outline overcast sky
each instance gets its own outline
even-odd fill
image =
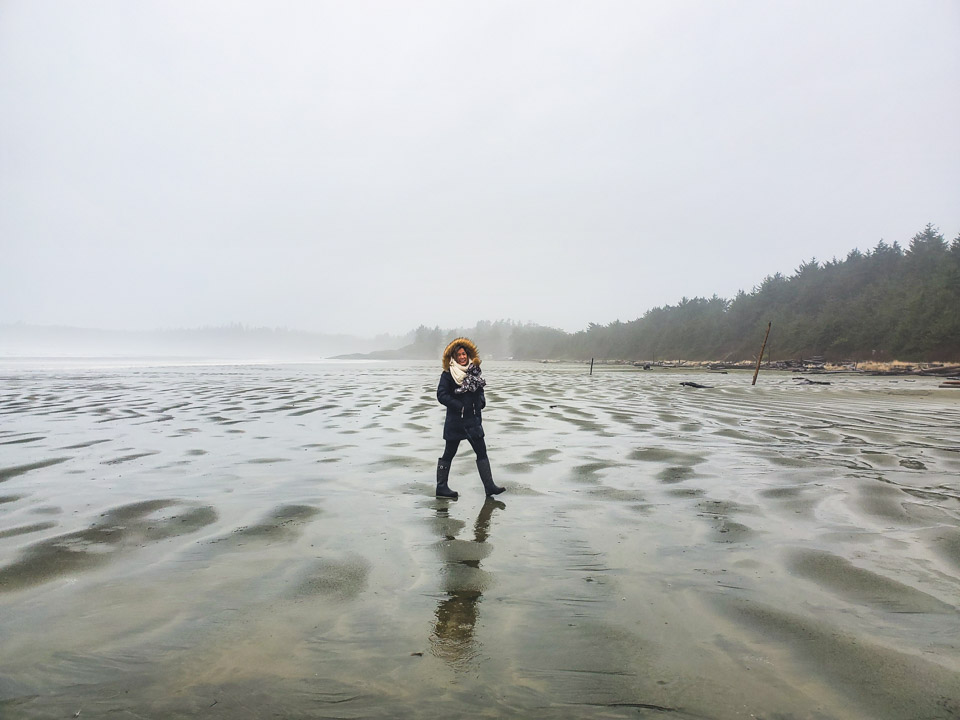
[[[363,335],[508,318],[572,329],[639,317],[649,308],[697,295],[731,297],[777,271],[788,274],[810,257],[826,260],[885,241],[905,243],[931,221],[951,240],[960,232],[960,1],[662,1],[202,2],[0,0],[0,321],[122,329],[188,327],[233,323]]]

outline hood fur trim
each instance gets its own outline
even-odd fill
[[[448,344],[443,353],[442,360],[442,366],[443,370],[448,370],[449,364],[452,356],[455,350],[458,346],[462,346],[466,349],[469,359],[474,365],[479,366],[481,362],[476,346],[470,339],[463,337],[458,337]]]

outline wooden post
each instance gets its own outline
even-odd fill
[[[755,385],[760,368],[761,363],[763,355],[772,324],[771,322],[768,322],[768,326],[758,359],[757,364],[753,377],[751,385]]]
[[[590,369],[590,370],[589,374],[592,376],[593,365],[594,363],[594,358],[591,358]]]

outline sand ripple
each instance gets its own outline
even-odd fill
[[[77,369],[6,373],[0,386],[0,607],[5,632],[0,654],[0,715],[27,718],[114,715],[121,717],[434,717],[438,715],[543,718],[957,718],[960,707],[960,396],[932,381],[836,377],[829,386],[799,386],[790,375],[767,373],[751,388],[749,375],[603,369],[590,377],[583,366],[489,363],[485,425],[495,479],[509,490],[493,502],[484,499],[472,454],[465,444],[454,461],[449,483],[462,494],[456,503],[432,497],[444,413],[435,401],[435,363]]]

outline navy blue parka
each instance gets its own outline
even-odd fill
[[[458,387],[450,372],[446,370],[441,374],[437,390],[437,400],[447,408],[442,438],[446,441],[456,441],[472,438],[484,438],[481,411],[486,405],[483,387],[475,391],[458,394],[454,392]]]

